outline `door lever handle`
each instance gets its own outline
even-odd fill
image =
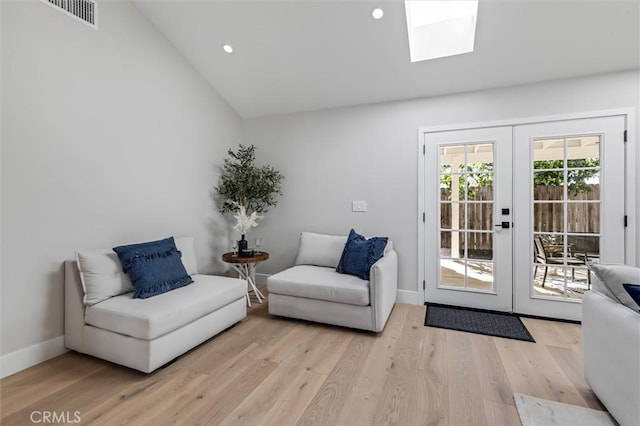
[[[509,229],[511,227],[510,222],[506,221],[503,221],[499,224],[494,225],[497,227],[502,227],[504,229]]]

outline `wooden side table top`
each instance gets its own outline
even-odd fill
[[[255,252],[253,256],[249,257],[242,257],[232,252],[227,252],[222,255],[222,259],[224,262],[237,264],[256,263],[264,261],[268,259],[270,255],[266,252],[263,251],[259,252]]]

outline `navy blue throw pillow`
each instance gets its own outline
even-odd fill
[[[640,285],[628,284],[623,284],[623,286],[628,293],[638,306],[640,307]]]
[[[162,240],[116,247],[113,248],[121,262],[124,270],[129,276],[134,288],[133,298],[147,298],[164,293],[177,288],[185,286],[193,282],[192,278],[188,275],[181,259],[181,253],[177,250],[174,239],[170,237]]]
[[[336,269],[338,273],[348,274],[356,276],[364,280],[370,280],[370,267],[383,256],[388,239],[387,237],[373,237],[368,239],[351,229],[338,265]]]

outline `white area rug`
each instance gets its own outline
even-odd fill
[[[558,402],[541,399],[516,393],[514,397],[515,404],[522,424],[524,426],[593,426],[609,425],[613,426],[617,425],[614,419],[606,412],[591,409]]]

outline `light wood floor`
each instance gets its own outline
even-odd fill
[[[513,392],[598,409],[604,409],[583,379],[580,325],[529,319],[523,320],[538,343],[524,342],[433,328],[424,326],[425,306],[396,305],[384,332],[376,334],[269,316],[265,305],[254,304],[247,319],[189,352],[168,366],[148,375],[72,352],[63,355],[1,380],[1,425],[31,425],[29,417],[33,411],[69,412],[72,422],[77,411],[82,424],[148,424],[337,425],[484,425],[520,425],[513,401]]]

